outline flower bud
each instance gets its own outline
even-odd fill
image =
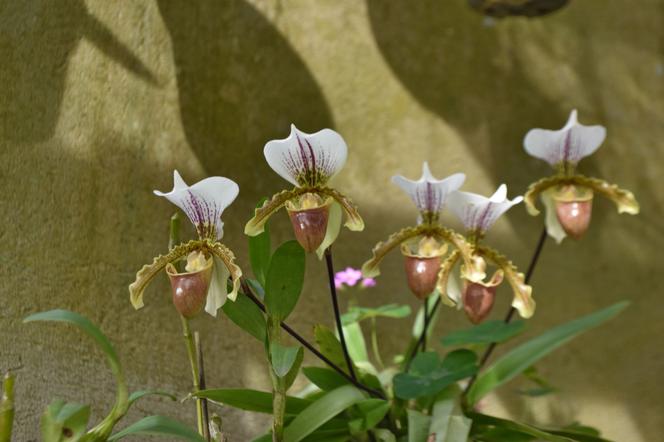
[[[195,251],[187,257],[186,273],[178,273],[174,265],[169,263],[166,267],[166,271],[169,277],[172,289],[172,293],[173,303],[177,311],[183,316],[188,319],[197,315],[203,308],[205,304],[212,274],[212,268],[213,262],[212,258],[206,258],[203,252]]]
[[[478,283],[467,283],[462,296],[463,307],[469,320],[474,324],[478,324],[484,320],[490,313],[494,303],[496,290],[497,286],[488,286]]]
[[[412,293],[419,299],[424,299],[435,290],[441,265],[441,258],[446,252],[447,246],[430,237],[425,237],[417,241],[407,243],[402,245],[401,250],[405,260],[404,262],[408,285]]]
[[[288,202],[287,209],[293,228],[295,236],[300,245],[308,252],[312,252],[316,250],[323,241],[326,235],[329,216],[329,207],[332,201],[331,198],[324,202],[319,196],[311,193],[306,193],[296,203]]]
[[[571,237],[575,239],[580,239],[587,230],[591,221],[593,192],[589,189],[570,185],[564,187],[553,195],[554,198],[557,218],[566,233]]]

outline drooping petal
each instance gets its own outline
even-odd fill
[[[347,197],[336,190],[328,187],[317,189],[317,193],[323,196],[327,196],[331,197],[339,203],[346,216],[346,221],[344,224],[350,231],[362,231],[364,228],[364,222],[357,209],[357,206]]]
[[[535,157],[546,161],[553,166],[563,163],[569,163],[576,164],[581,159],[595,152],[606,138],[606,129],[601,125],[590,126],[580,125],[577,120],[577,111],[573,110],[566,125],[561,130],[531,129],[524,138],[524,145],[526,152]]]
[[[342,137],[336,132],[330,129],[324,129],[313,134],[307,134],[297,129],[295,125],[291,125],[290,135],[284,139],[270,141],[265,145],[264,152],[265,157],[270,167],[282,177],[296,186],[303,187],[309,187],[324,186],[330,178],[334,176],[344,165],[347,157],[347,146]]]
[[[335,202],[330,205],[327,228],[325,236],[321,244],[316,251],[317,256],[319,260],[322,260],[325,250],[335,242],[340,232],[342,219],[342,209],[339,203]]]
[[[407,193],[416,205],[421,213],[436,215],[441,211],[445,204],[448,194],[453,191],[459,189],[465,180],[465,174],[458,173],[441,180],[434,178],[429,169],[427,162],[424,162],[422,175],[420,179],[416,181],[411,180],[399,175],[392,177],[392,182],[398,186]]]
[[[553,198],[554,191],[551,187],[545,191],[541,193],[540,198],[545,208],[545,225],[548,235],[555,239],[556,243],[560,244],[567,235],[556,215],[556,211],[555,202]]]
[[[450,286],[449,280],[453,268],[460,258],[460,254],[458,250],[451,252],[441,265],[438,276],[437,289],[439,292],[441,297],[441,301],[445,304],[452,307],[458,306],[461,298],[460,292],[456,293],[449,290]]]
[[[210,177],[202,180],[192,186],[188,186],[181,177],[177,170],[174,170],[174,185],[173,190],[167,193],[155,190],[155,195],[164,197],[184,211],[190,220],[194,224],[201,239],[220,239],[223,235],[223,223],[220,218],[224,210],[232,203],[239,193],[239,186],[230,179],[223,177]]]
[[[298,188],[299,189],[285,190],[274,195],[259,208],[255,209],[254,217],[249,220],[245,226],[244,233],[249,236],[255,236],[263,232],[266,223],[273,214],[286,204],[286,202],[308,192],[310,190]]]
[[[514,297],[512,305],[519,313],[524,318],[529,318],[534,314],[535,306],[535,302],[532,296],[532,287],[525,283],[525,277],[523,273],[519,272],[517,268],[508,258],[497,251],[488,247],[480,246],[479,250],[482,255],[498,267],[504,272],[504,276],[507,280],[512,288]]]
[[[156,275],[169,264],[187,255],[192,251],[201,249],[203,242],[196,240],[192,240],[187,243],[178,245],[173,248],[165,255],[160,255],[154,258],[152,263],[145,265],[137,272],[135,281],[129,287],[131,305],[136,309],[140,309],[144,306],[143,295],[146,288]]]
[[[229,272],[232,284],[232,290],[226,297],[232,301],[236,300],[240,286],[240,279],[242,275],[242,272],[239,266],[235,264],[235,257],[232,251],[224,245],[218,242],[207,241],[206,246],[210,253],[220,260],[228,271]],[[218,262],[215,259],[215,268]]]
[[[537,215],[541,212],[535,206],[537,197],[543,192],[555,186],[574,185],[581,187],[586,187],[612,200],[615,204],[619,213],[638,214],[640,207],[632,192],[600,179],[588,177],[581,175],[566,176],[562,175],[555,175],[550,177],[544,178],[530,185],[525,195],[524,199],[528,212],[532,215]]]
[[[228,293],[227,283],[230,273],[223,261],[218,256],[213,256],[214,263],[212,276],[209,287],[204,311],[216,318],[218,309],[222,307],[226,300]]]
[[[486,232],[495,222],[499,217],[513,206],[521,202],[523,198],[519,196],[511,200],[507,199],[507,188],[503,183],[492,196],[488,198],[478,194],[467,192],[455,191],[450,194],[448,200],[448,205],[450,209],[462,222],[467,230],[472,231]]]
[[[591,189],[597,193],[606,197],[613,201],[616,206],[619,213],[625,213],[635,215],[639,213],[640,207],[632,192],[619,188],[616,184],[611,184],[601,179],[588,177],[578,175],[573,177],[574,179],[574,183]]]

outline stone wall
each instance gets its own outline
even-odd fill
[[[639,217],[619,216],[608,201],[597,200],[592,229],[582,242],[548,243],[533,281],[538,309],[529,326],[530,334],[625,298],[633,304],[619,319],[574,341],[539,364],[543,374],[562,391],[553,397],[525,400],[510,383],[485,401],[488,412],[544,423],[576,420],[602,428],[610,439],[635,442],[657,440],[661,433],[664,355],[656,339],[664,333],[661,304],[661,258],[664,247],[664,196],[660,180],[664,158],[664,0],[575,1],[559,13],[540,19],[485,20],[467,7],[465,1],[297,0],[140,0],[116,2],[97,0],[4,0],[0,5],[0,210],[3,215],[0,233],[0,370],[18,366],[16,441],[38,440],[38,416],[54,396],[92,404],[95,420],[113,403],[113,381],[100,353],[86,337],[63,325],[20,323],[31,312],[65,307],[87,315],[102,327],[118,348],[132,388],[158,388],[184,395],[190,383],[186,355],[164,277],[146,293],[146,307],[137,313],[129,306],[127,288],[137,268],[165,249],[171,205],[151,195],[152,189],[170,189],[174,167],[191,183],[207,175],[229,176],[241,185],[240,197],[225,214],[225,241],[247,266],[247,246],[241,230],[257,200],[287,185],[263,163],[262,147],[267,139],[286,137],[291,121],[306,132],[332,126],[344,136],[350,148],[348,164],[334,184],[357,201],[368,225],[364,233],[343,232],[335,250],[338,267],[362,264],[374,243],[414,219],[412,204],[388,180],[395,172],[416,178],[425,159],[438,177],[464,170],[467,190],[488,193],[505,181],[512,196],[549,171],[547,165],[525,155],[520,144],[529,127],[561,128],[571,108],[579,108],[581,122],[606,125],[609,136],[597,154],[581,163],[584,173],[604,177],[634,191],[643,206]],[[224,318],[204,317],[193,325],[203,333],[209,386],[268,388],[261,346]],[[506,252],[524,269],[542,224],[518,207],[496,225],[487,240]],[[308,259],[306,290],[291,322],[308,337],[315,322],[332,323],[322,264]],[[389,258],[378,287],[360,301],[364,303],[410,302],[398,255]],[[155,412],[194,422],[193,405],[148,398],[131,412],[127,422]],[[221,411],[235,442],[264,431],[265,417]],[[386,353],[403,347],[409,323],[382,322]],[[461,314],[448,309],[441,317],[437,333],[466,324]],[[276,240],[291,238],[284,214],[273,222]],[[508,289],[501,289],[495,315],[500,316],[509,303]]]

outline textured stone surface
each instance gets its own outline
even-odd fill
[[[286,135],[290,121],[309,132],[328,125],[343,133],[350,147],[348,164],[335,184],[359,203],[369,229],[360,235],[344,231],[335,249],[338,266],[362,264],[374,242],[413,220],[415,214],[407,198],[387,182],[394,172],[416,177],[425,159],[438,177],[462,170],[468,174],[466,189],[487,194],[504,181],[513,195],[524,191],[528,183],[548,172],[546,164],[525,156],[520,143],[529,127],[561,127],[571,107],[579,108],[581,122],[607,125],[609,138],[596,155],[582,163],[583,172],[607,178],[634,191],[643,206],[641,216],[618,216],[607,201],[597,201],[591,229],[582,242],[548,243],[533,282],[539,307],[530,324],[531,333],[625,298],[633,304],[618,320],[579,339],[547,358],[540,369],[561,391],[556,397],[526,401],[516,394],[513,382],[485,401],[488,411],[541,422],[578,420],[603,429],[607,437],[621,441],[656,441],[661,434],[663,353],[653,339],[664,333],[661,317],[661,252],[664,248],[664,197],[661,192],[664,128],[664,0],[575,1],[559,13],[541,19],[485,20],[460,1],[387,2],[379,0],[186,1],[130,1],[0,1],[0,212],[4,215],[0,232],[0,370],[21,366],[17,373],[17,441],[38,440],[38,417],[53,396],[92,404],[97,419],[111,406],[114,384],[100,354],[86,338],[66,326],[20,323],[28,313],[59,307],[77,310],[99,323],[118,348],[132,388],[160,388],[184,395],[189,384],[186,356],[164,276],[148,291],[144,311],[132,311],[126,288],[138,268],[167,246],[167,221],[174,208],[151,194],[152,188],[170,189],[172,168],[177,167],[189,182],[211,174],[231,177],[241,185],[240,199],[225,213],[226,241],[247,265],[247,250],[241,229],[257,199],[286,185],[261,159],[264,141]],[[194,323],[203,332],[210,386],[268,388],[261,346],[225,319],[205,318]],[[497,224],[488,239],[525,268],[542,220],[529,218],[521,206]],[[291,320],[308,337],[316,321],[332,325],[322,265],[312,258],[308,262],[306,291]],[[411,301],[398,255],[388,258],[378,287],[361,299],[365,304]],[[193,405],[148,398],[131,412],[127,422],[154,411],[194,422]],[[266,428],[263,417],[222,410],[233,440],[247,440]],[[385,352],[401,348],[409,325],[384,322]],[[445,311],[437,331],[464,325],[461,312]],[[278,241],[291,237],[285,213],[273,222]],[[498,291],[495,317],[509,304],[504,288]]]

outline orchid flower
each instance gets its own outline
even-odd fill
[[[513,206],[524,200],[520,196],[511,200],[507,198],[507,188],[503,183],[491,197],[486,197],[473,193],[456,191],[449,196],[448,203],[450,209],[463,223],[473,244],[475,256],[480,258],[478,266],[483,272],[487,261],[498,268],[488,282],[468,277],[468,270],[462,264],[461,275],[464,282],[464,289],[461,294],[446,290],[449,275],[459,256],[451,255],[442,265],[441,275],[438,282],[439,291],[446,294],[445,303],[451,306],[463,307],[471,321],[475,323],[481,322],[490,312],[493,304],[497,287],[506,278],[512,288],[514,295],[512,306],[525,318],[531,317],[536,305],[532,297],[532,288],[525,283],[524,275],[504,256],[495,250],[480,244],[480,241],[498,218]]]
[[[151,264],[146,265],[137,273],[135,281],[129,286],[130,300],[135,309],[143,308],[143,295],[146,288],[158,273],[165,268],[170,279],[173,290],[173,301],[179,312],[186,317],[196,316],[205,303],[205,311],[214,317],[227,298],[234,301],[237,296],[242,272],[234,262],[235,258],[231,250],[219,242],[223,235],[222,213],[235,199],[239,191],[237,184],[231,180],[223,177],[213,177],[207,178],[191,186],[187,185],[176,170],[174,174],[174,185],[172,191],[165,193],[155,190],[154,194],[165,198],[183,210],[197,231],[198,239],[177,245],[166,254],[156,257]],[[184,273],[179,273],[174,263],[185,257],[187,261]],[[229,276],[232,281],[232,290],[228,294],[227,283]]]
[[[419,210],[418,225],[405,228],[389,236],[387,241],[378,243],[373,250],[373,257],[363,264],[362,271],[365,278],[372,278],[380,274],[379,265],[388,252],[399,246],[405,258],[405,266],[409,287],[418,298],[424,299],[435,290],[442,258],[447,252],[447,243],[452,244],[456,250],[452,253],[464,260],[470,278],[481,281],[484,277],[483,265],[473,254],[472,245],[461,235],[439,224],[439,217],[449,195],[463,184],[466,175],[460,173],[452,175],[442,180],[433,177],[426,162],[424,162],[422,176],[419,180],[414,181],[401,176],[394,176],[391,181],[408,194]]]
[[[337,238],[341,223],[341,211],[346,215],[346,227],[354,231],[364,230],[364,223],[352,201],[336,190],[327,186],[329,180],[343,168],[347,157],[347,146],[342,137],[335,131],[327,129],[311,134],[304,133],[292,125],[290,135],[284,139],[270,141],[265,145],[264,154],[269,166],[283,178],[295,186],[293,190],[285,190],[276,194],[255,211],[254,217],[245,225],[245,234],[252,236],[260,234],[269,218],[285,205],[293,226],[296,238],[306,251],[311,252],[316,250],[320,259],[325,249]]]
[[[640,206],[632,193],[600,179],[587,177],[575,173],[576,166],[581,159],[590,155],[598,149],[606,137],[606,129],[602,126],[586,126],[578,123],[576,110],[572,110],[566,126],[559,130],[532,129],[525,135],[524,144],[526,152],[549,163],[558,172],[554,175],[540,180],[530,185],[525,195],[525,202],[528,212],[534,216],[539,214],[536,204],[537,195],[541,198],[547,212],[545,222],[548,234],[559,243],[568,235],[576,239],[580,238],[589,226],[592,209],[592,200],[595,192],[611,199],[616,205],[619,213],[637,214]]]

